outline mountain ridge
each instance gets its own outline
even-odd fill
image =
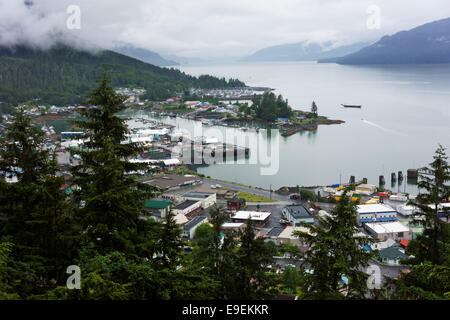
[[[266,47],[257,51],[251,55],[242,59],[244,61],[315,61],[324,58],[333,57],[337,55],[342,55],[357,51],[367,45],[367,42],[358,42],[353,44],[337,46],[333,48],[334,44],[330,41],[321,44],[307,41],[292,43]]]
[[[446,18],[421,25],[409,30],[400,31],[392,35],[386,35],[373,44],[351,54],[332,58],[322,59],[317,62],[322,63],[355,64],[417,64],[450,63],[450,18]]]
[[[156,52],[146,49],[134,46],[130,44],[122,44],[114,46],[111,50],[118,53],[140,60],[144,62],[158,66],[177,66],[180,64],[175,61],[166,59],[162,56]]]
[[[81,103],[105,70],[109,73],[113,86],[138,86],[147,89],[146,98],[153,99],[163,99],[171,96],[176,92],[183,91],[193,87],[201,88],[246,86],[243,82],[236,79],[217,78],[207,75],[196,77],[184,73],[177,69],[160,67],[108,50],[90,52],[80,49],[73,48],[63,44],[56,44],[49,49],[45,50],[24,45],[17,45],[13,47],[0,46],[0,101],[9,104],[17,104],[29,100],[39,98],[41,103],[60,104],[70,104]]]

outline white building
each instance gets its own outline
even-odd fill
[[[250,220],[254,222],[257,226],[262,226],[266,224],[271,214],[270,212],[248,211],[237,211],[232,217],[233,222],[246,222],[250,217]]]
[[[306,245],[302,244],[301,240],[295,235],[294,234],[295,231],[299,231],[307,233],[311,235],[310,229],[302,226],[298,227],[287,226],[278,236],[277,239],[279,244],[281,245],[287,243],[298,245],[302,247],[306,248]]]
[[[391,239],[396,241],[400,241],[405,238],[408,240],[412,240],[412,232],[410,228],[399,222],[395,221],[396,222],[376,223],[366,223],[364,227],[370,235],[377,239],[385,241]]]
[[[405,205],[401,205],[397,206],[396,211],[403,216],[408,217],[409,217],[418,211],[418,209],[417,207],[412,205],[408,205],[404,204]]]
[[[221,226],[224,232],[229,231],[237,231],[245,229],[246,224],[241,222],[235,223],[225,222],[227,223],[222,224],[222,226]]]
[[[200,211],[201,209],[201,201],[191,200],[186,200],[174,207],[172,210],[174,214],[182,214],[186,216],[189,216],[196,212]]]
[[[198,216],[188,222],[183,226],[183,235],[181,235],[185,238],[193,239],[194,235],[195,235],[195,231],[197,228],[199,226],[204,223],[208,222],[208,218],[205,216]]]
[[[360,226],[363,223],[382,222],[393,221],[397,221],[397,212],[391,207],[387,205],[383,204],[366,204],[364,205],[358,205],[357,208],[358,215],[357,216],[357,221]]]
[[[216,195],[216,193],[195,192],[190,192],[183,195],[182,194],[182,198],[185,200],[192,200],[201,201],[202,209],[206,209],[216,204],[217,200]]]

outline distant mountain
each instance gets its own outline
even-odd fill
[[[450,63],[450,18],[449,18],[425,24],[408,31],[399,32],[391,36],[385,36],[377,42],[354,53],[337,58],[325,59],[318,61],[323,63],[330,62],[341,64],[429,64]]]
[[[278,45],[269,47],[262,49],[243,59],[245,61],[314,61],[325,58],[340,56],[354,52],[368,45],[368,43],[357,43],[333,48],[333,43],[329,42],[322,44],[307,42],[302,42],[298,43]]]
[[[58,44],[47,50],[32,48],[25,46],[5,47],[0,45],[0,101],[10,104],[15,104],[38,98],[40,102],[59,105],[81,103],[89,92],[96,86],[96,82],[104,71],[108,70],[113,86],[137,86],[147,89],[146,97],[152,99],[167,98],[176,93],[193,87],[199,88],[237,87],[246,85],[236,79],[227,80],[205,75],[194,77],[174,69],[162,68],[109,50],[99,51],[95,53],[72,48],[62,44]]]
[[[112,48],[112,51],[134,58],[142,61],[148,63],[158,66],[175,66],[180,64],[171,60],[167,60],[157,53],[146,49],[134,47],[133,45],[129,44],[120,44],[122,45],[117,45]]]
[[[205,63],[210,62],[210,61],[206,59],[189,57],[180,56],[172,54],[162,54],[162,56],[166,59],[171,60],[179,64],[179,65],[194,64]]]

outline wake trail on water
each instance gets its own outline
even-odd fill
[[[362,119],[362,123],[363,122],[367,124],[377,128],[383,131],[397,135],[403,136],[405,137],[408,135],[403,133],[402,133],[395,130],[389,129],[375,123],[368,121],[364,119]]]

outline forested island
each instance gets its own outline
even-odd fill
[[[238,109],[241,115],[231,121],[239,121],[250,122],[257,121],[265,123],[272,126],[275,126],[283,130],[282,136],[288,136],[300,131],[317,129],[318,125],[324,125],[345,123],[343,120],[331,120],[324,116],[319,116],[318,112],[318,108],[314,100],[311,105],[311,111],[294,110],[289,106],[287,98],[285,100],[281,94],[277,96],[272,92],[266,92],[261,96],[252,98],[252,104],[241,104]]]

